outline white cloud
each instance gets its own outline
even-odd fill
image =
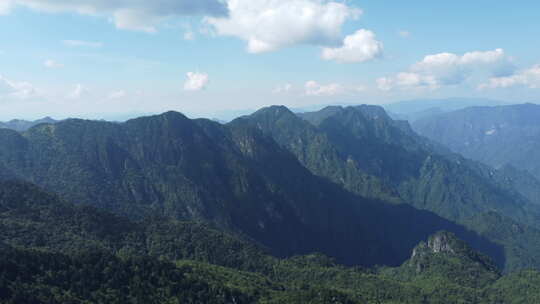
[[[189,72],[186,74],[187,78],[184,84],[184,90],[189,91],[198,91],[204,89],[205,89],[209,82],[209,78],[208,74],[204,73]]]
[[[362,29],[351,35],[346,36],[341,47],[337,48],[324,48],[322,54],[322,58],[326,60],[335,60],[341,63],[356,63],[368,61],[378,57],[382,55],[383,47],[382,43],[376,40],[375,34],[373,32]]]
[[[482,52],[478,51],[466,53],[460,58],[460,64],[488,64],[498,62],[505,58],[504,50],[499,48],[495,50],[491,51]]]
[[[251,53],[258,53],[274,51],[283,48],[303,44],[325,46],[338,46],[342,39],[341,29],[346,20],[358,18],[362,13],[361,9],[354,8],[340,2],[321,0],[228,0],[229,17],[212,17],[206,18],[206,22],[215,28],[217,35],[232,36],[247,41],[247,50]]]
[[[103,46],[103,43],[101,42],[96,42],[77,40],[64,40],[63,43],[68,46],[73,47],[84,47],[99,48]]]
[[[88,91],[90,90],[81,84],[77,84],[74,89],[73,91],[68,94],[67,98],[72,99],[80,99],[88,95],[90,91]]]
[[[274,94],[287,93],[291,91],[293,87],[292,84],[288,83],[277,87],[272,91]]]
[[[309,96],[333,96],[337,95],[344,94],[346,91],[345,87],[340,84],[336,83],[326,84],[328,85],[323,85],[315,81],[309,81],[305,83],[305,94]]]
[[[476,72],[487,72],[493,74],[497,73],[509,66],[509,59],[501,48],[495,50],[482,52],[478,51],[466,53],[460,56],[452,53],[442,53],[425,56],[423,60],[412,65],[408,71],[400,73],[390,77],[378,78],[377,83],[380,90],[389,90],[398,87],[404,89],[410,88],[415,89],[423,89],[421,88],[435,89],[449,85],[457,85],[462,83]]]
[[[377,79],[377,85],[379,89],[387,91],[393,89],[394,87],[417,88],[438,89],[440,85],[435,77],[431,75],[422,75],[417,73],[403,72],[393,77],[382,77]]]
[[[7,98],[26,99],[37,96],[37,91],[35,87],[31,84],[27,82],[18,82],[10,80],[0,75],[0,97]]]
[[[532,67],[524,70],[519,71],[513,75],[501,77],[494,77],[490,78],[488,83],[482,84],[479,87],[479,89],[494,88],[506,88],[520,85],[535,89],[540,88],[540,65],[536,65]]]
[[[428,71],[441,68],[445,69],[462,66],[484,64],[490,64],[498,62],[505,59],[505,54],[503,49],[498,49],[491,51],[480,52],[478,51],[465,53],[465,54],[461,56],[451,53],[442,53],[426,56],[422,61],[417,63],[413,66],[413,70],[422,71]]]
[[[158,24],[166,18],[175,17],[196,15],[211,16],[226,16],[228,12],[226,4],[219,0],[128,0],[43,0],[6,0],[0,0],[0,12],[7,12],[10,8],[10,3],[17,5],[21,5],[36,10],[55,13],[58,12],[73,12],[88,15],[97,15],[112,16],[112,19],[117,28],[122,29],[150,32],[155,32]]]
[[[119,90],[117,91],[111,92],[108,97],[108,99],[119,99],[123,98],[127,96],[127,92],[124,90]]]
[[[48,68],[54,69],[55,68],[60,68],[64,67],[64,64],[59,63],[53,60],[49,59],[44,62],[44,66]]]

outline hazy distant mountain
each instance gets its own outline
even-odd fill
[[[407,120],[411,122],[427,117],[431,117],[440,114],[473,106],[492,106],[508,104],[501,101],[487,99],[473,98],[451,98],[447,99],[423,99],[403,101],[386,105],[382,105],[392,118],[397,119]]]
[[[448,147],[453,150],[469,158],[477,160],[498,168],[510,165],[518,169],[527,171],[540,180],[540,105],[532,104],[515,105],[490,107],[473,107],[448,113],[431,118],[422,119],[413,124],[414,129],[421,134]]]
[[[25,131],[36,125],[44,123],[56,123],[57,121],[49,117],[46,117],[41,119],[33,121],[21,120],[16,119],[8,122],[0,122],[0,128],[5,128],[15,130],[20,132]]]

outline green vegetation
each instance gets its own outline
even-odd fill
[[[136,119],[122,124],[95,121],[71,120],[37,126],[22,134],[10,130],[0,129],[0,166],[20,179],[34,183],[48,191],[56,193],[65,201],[94,206],[139,221],[146,218],[163,218],[175,220],[202,222],[252,239],[266,247],[273,255],[281,257],[319,252],[336,258],[340,263],[367,266],[378,264],[396,266],[405,261],[416,244],[438,230],[449,230],[495,258],[500,265],[505,264],[499,246],[469,231],[463,226],[429,212],[420,211],[410,206],[376,199],[377,195],[365,197],[350,192],[325,178],[313,174],[293,155],[244,119],[225,126],[206,120],[191,120],[179,113],[169,112],[161,115]],[[40,228],[34,228],[35,232],[25,234],[40,235]]]
[[[539,296],[533,286],[540,274],[527,268],[540,269],[539,205],[530,202],[536,186],[517,170],[496,170],[454,154],[413,133],[408,124],[391,120],[381,108],[363,106],[345,108],[333,107],[299,117],[283,107],[271,107],[224,125],[205,120],[191,120],[176,112],[132,120],[122,124],[77,120],[38,125],[23,133],[0,128],[0,276],[0,303],[385,303],[535,303]],[[518,179],[523,187],[514,187]]]
[[[216,230],[205,224],[155,218],[137,222],[90,207],[70,205],[30,184],[18,182],[1,182],[0,187],[0,225],[2,231],[0,245],[0,302],[8,303],[267,303],[480,303],[510,298],[507,292],[520,293],[520,303],[534,303],[536,286],[526,276],[540,278],[540,274],[530,271],[510,276],[519,276],[520,280],[505,280],[489,258],[474,251],[452,234],[438,233],[415,248],[412,258],[397,268],[383,268],[379,270],[338,265],[335,260],[320,254],[313,254],[282,259],[270,256],[256,244],[232,234]]]
[[[296,115],[283,106],[262,109],[250,116],[241,118],[230,124],[236,124],[246,121],[262,130],[295,155],[312,173],[329,179],[354,193],[396,203],[404,203],[433,212],[444,218],[462,225],[504,248],[503,259],[497,252],[480,247],[476,241],[469,239],[459,231],[453,231],[477,249],[487,253],[508,271],[530,267],[540,267],[536,248],[540,242],[540,235],[536,233],[540,223],[540,209],[531,199],[540,189],[533,184],[524,182],[525,176],[496,170],[454,154],[426,139],[415,134],[407,123],[390,119],[383,109],[375,106],[339,107],[329,107],[317,112],[304,113]],[[508,234],[487,233],[479,216],[493,211],[508,220],[500,222],[501,229],[510,230],[515,222],[520,224],[528,233],[523,234],[517,239]],[[521,176],[519,183],[512,181]]]

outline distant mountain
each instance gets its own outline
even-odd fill
[[[392,118],[406,120],[413,122],[419,119],[425,118],[473,106],[494,106],[507,104],[504,102],[495,100],[475,98],[451,98],[447,99],[423,99],[403,101],[395,103],[382,105]]]
[[[540,180],[540,126],[540,105],[532,104],[489,107],[473,107],[448,113],[431,118],[422,119],[414,123],[413,127],[418,133],[442,144],[466,157],[480,161],[497,168],[502,168],[506,165],[510,165],[520,170],[525,170]]]
[[[8,122],[0,122],[0,128],[5,128],[10,129],[21,132],[30,129],[30,128],[39,124],[48,123],[56,123],[57,121],[49,117],[46,117],[41,119],[33,121],[21,120],[12,120]]]

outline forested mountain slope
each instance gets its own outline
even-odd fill
[[[407,123],[390,119],[383,109],[375,106],[341,107],[329,107],[317,112],[294,114],[286,108],[276,106],[263,109],[250,116],[243,117],[230,124],[246,121],[272,137],[284,147],[296,155],[303,165],[315,174],[329,179],[349,190],[362,195],[400,203],[407,203],[421,209],[426,209],[453,221],[467,224],[471,230],[480,230],[469,219],[478,215],[493,211],[526,225],[538,227],[538,207],[524,195],[518,192],[505,172],[496,170],[446,151],[438,145],[415,134]],[[529,250],[529,260],[534,260],[536,254]],[[537,243],[536,237],[528,236],[533,238],[527,243]],[[523,246],[518,246],[523,253]]]
[[[211,228],[200,223],[178,222],[161,218],[135,222],[91,207],[71,205],[29,183],[10,181],[0,182],[0,221],[3,233],[0,242],[0,302],[5,303],[275,303],[493,303],[534,303],[540,294],[528,283],[540,280],[538,272],[528,271],[503,277],[490,259],[476,252],[450,233],[438,232],[411,251],[411,259],[398,268],[384,268],[380,270],[343,267],[319,253],[282,260],[270,256],[250,241]]]
[[[175,219],[203,221],[225,230],[244,235],[262,244],[277,256],[322,252],[348,264],[372,265],[377,264],[397,265],[404,261],[413,247],[430,234],[441,229],[452,231],[504,264],[503,249],[463,227],[429,212],[417,210],[407,205],[394,205],[356,195],[325,179],[314,175],[299,162],[293,154],[279,146],[275,141],[247,123],[240,122],[225,126],[206,120],[191,120],[178,113],[169,112],[162,115],[137,119],[123,124],[78,120],[68,120],[52,125],[40,125],[22,134],[8,130],[0,130],[0,138],[5,144],[0,147],[0,164],[21,179],[35,183],[48,191],[56,192],[66,201],[82,203],[113,211],[136,220],[151,216],[157,216]]]

